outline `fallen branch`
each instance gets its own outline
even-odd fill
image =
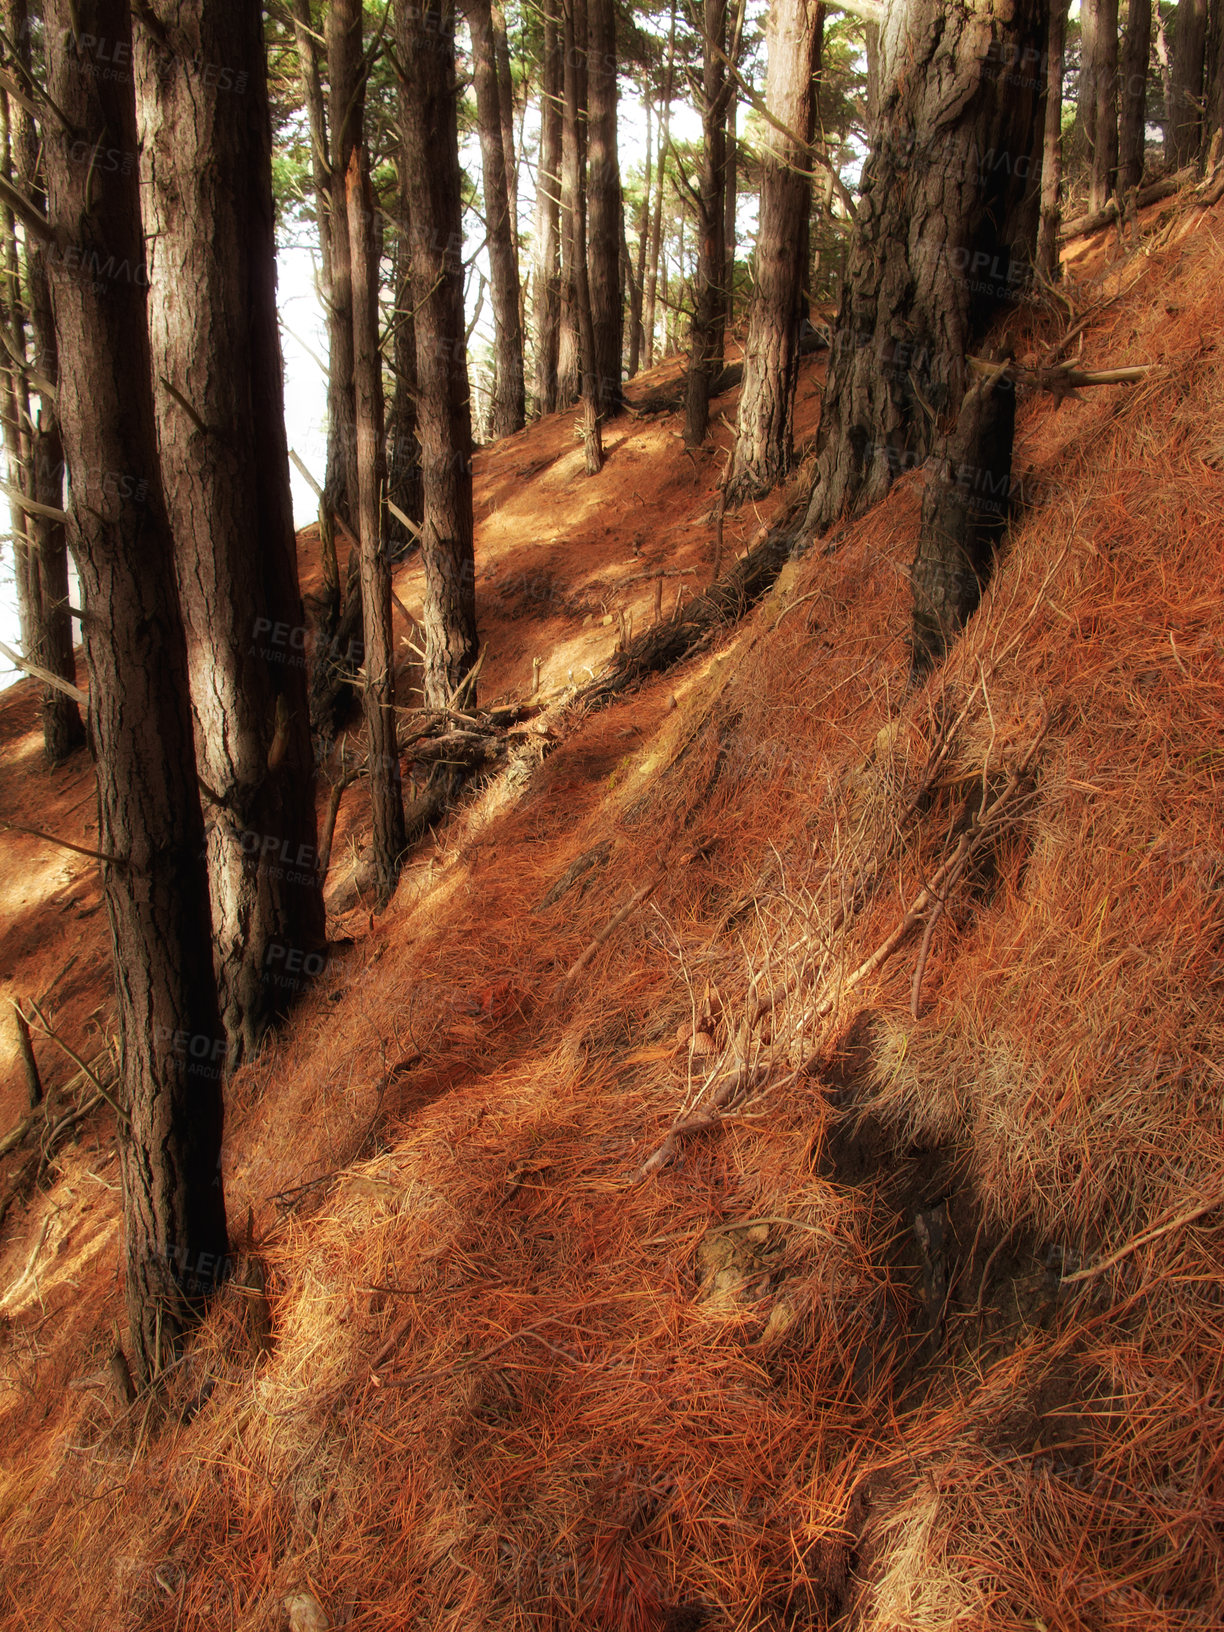
[[[15,666],[50,687],[60,691],[82,705],[88,705],[88,693],[41,666],[31,662],[4,643],[0,641],[0,654]]]
[[[1181,1212],[1135,1237],[1097,1264],[1061,1278],[1060,1285],[1065,1286],[1082,1283],[1094,1279],[1116,1265],[1132,1253],[1174,1231],[1191,1223],[1224,1205],[1224,1193]]]
[[[1120,211],[1119,199],[1115,196],[1100,209],[1086,213],[1063,224],[1058,234],[1060,244],[1094,232],[1118,218]],[[1143,208],[1172,196],[1197,178],[1197,166],[1192,165],[1139,189],[1134,195],[1135,208]]]
[[[570,984],[589,963],[600,948],[628,917],[654,893],[662,879],[660,874],[631,897],[609,920],[597,934],[562,978],[556,990],[558,998],[564,994]]]

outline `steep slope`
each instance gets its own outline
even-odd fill
[[[10,1236],[5,1314],[4,1625],[274,1628],[304,1591],[349,1627],[864,1628],[1207,1627],[1224,1619],[1218,1518],[1224,1496],[1221,1052],[1224,855],[1217,784],[1224,744],[1224,359],[1217,339],[1224,224],[1220,209],[1176,218],[1128,261],[1099,255],[1077,286],[1088,363],[1157,363],[1140,387],[1021,406],[1022,513],[991,593],[946,665],[907,695],[908,583],[922,477],[912,472],[862,522],[809,546],[727,640],[613,707],[582,715],[563,695],[585,640],[594,656],[594,581],[629,577],[666,526],[669,564],[695,565],[709,538],[679,539],[685,460],[665,425],[627,423],[607,471],[639,461],[651,506],[622,516],[592,483],[531,469],[567,444],[563,420],[532,430],[486,459],[488,560],[515,584],[523,542],[506,515],[539,528],[548,590],[507,596],[523,632],[491,687],[529,690],[531,656],[545,658],[547,752],[471,800],[415,864],[383,918],[350,913],[342,946],[290,1030],[233,1084],[226,1184],[269,1274],[273,1343],[263,1352],[254,1293],[227,1292],[171,1382],[169,1405],[119,1406],[101,1382],[116,1312],[113,1169],[86,1139]],[[1056,337],[1053,317],[1033,313],[1034,350]],[[552,542],[585,531],[581,565]],[[689,485],[697,517],[716,471]]]

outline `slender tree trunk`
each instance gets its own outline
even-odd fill
[[[523,342],[520,318],[520,294],[501,119],[501,107],[489,0],[462,0],[471,35],[474,82],[483,170],[485,217],[495,329],[495,379],[490,428],[494,440],[515,433],[525,424]]]
[[[218,992],[231,1066],[254,1053],[267,1027],[303,984],[297,973],[321,958],[326,938],[315,851],[314,768],[301,644],[281,632],[303,629],[284,425],[283,374],[277,324],[275,243],[264,45],[258,15],[220,0],[154,0],[135,32],[135,71],[150,271],[149,325],[163,487],[174,538],[200,782],[222,801],[208,828],[208,855]],[[208,70],[224,62],[227,77]]]
[[[1041,177],[1041,196],[1036,265],[1041,275],[1048,281],[1055,282],[1059,269],[1058,233],[1061,221],[1061,190],[1063,166],[1062,116],[1066,29],[1069,0],[1051,0],[1045,61],[1046,84]]]
[[[558,20],[558,0],[544,0],[544,24],[541,101],[541,132],[537,182],[533,316],[535,333],[536,411],[542,415],[554,412],[558,405],[558,356],[561,299],[559,225],[563,85],[561,31]]]
[[[735,81],[731,78],[728,97],[725,158],[726,168],[724,194],[724,234],[725,265],[723,282],[724,300],[724,334],[735,326],[735,270],[737,239],[738,147],[737,124],[738,100]]]
[[[1193,162],[1199,153],[1203,130],[1202,105],[1208,18],[1208,0],[1179,0],[1175,15],[1172,46],[1168,143],[1170,162],[1174,168],[1180,168]]]
[[[620,253],[623,230],[623,206],[617,143],[618,71],[615,0],[587,0],[588,19],[587,258],[594,351],[593,366],[598,412],[606,418],[621,406],[624,308]]]
[[[406,843],[401,770],[396,737],[395,686],[391,618],[391,577],[381,529],[384,437],[381,357],[378,342],[378,263],[373,234],[374,205],[364,141],[350,152],[347,176],[348,228],[353,270],[353,291],[356,425],[358,442],[358,529],[365,654],[363,699],[373,820],[373,846],[380,907],[386,905],[394,892]],[[332,0],[337,8],[350,3],[359,8],[360,0]]]
[[[881,99],[877,133],[866,165],[846,284],[833,340],[820,432],[818,470],[808,514],[808,526],[821,530],[881,498],[897,474],[936,453],[953,484],[935,483],[947,502],[926,513],[914,570],[914,667],[932,661],[967,614],[962,563],[971,561],[976,585],[982,570],[978,535],[965,533],[993,503],[1005,504],[1010,482],[1010,447],[1002,384],[978,392],[968,407],[969,355],[982,345],[992,324],[1024,290],[1037,233],[1033,178],[1042,134],[1044,83],[1026,66],[1039,60],[1048,38],[1048,0],[1021,0],[995,10],[986,29],[979,6],[960,0],[891,0],[881,27]],[[952,502],[957,481],[973,490],[973,512],[957,514]]]
[[[404,171],[409,198],[413,293],[416,316],[419,439],[421,444],[424,503],[422,558],[425,575],[425,700],[430,707],[452,706],[462,696],[474,703],[474,683],[463,689],[475,666],[478,647],[475,610],[470,421],[463,294],[462,192],[458,152],[453,8],[449,0],[397,0],[397,48],[402,91],[400,102]]]
[[[415,321],[412,296],[407,196],[401,154],[399,167],[400,221],[395,240],[394,271],[395,308],[393,313],[392,348],[394,388],[387,429],[388,469],[388,498],[418,530],[423,516],[420,451],[417,435],[417,390]],[[420,532],[411,532],[392,510],[386,521],[389,560],[396,561],[408,553]]]
[[[565,55],[565,156],[567,189],[572,200],[573,221],[572,230],[573,299],[579,338],[579,366],[582,385],[583,435],[587,475],[598,474],[603,461],[595,340],[586,243],[585,130],[581,115],[581,87],[584,76],[585,54],[577,43],[585,37],[585,12],[583,0],[563,0]]]
[[[330,163],[328,196],[331,248],[331,287],[328,302],[328,447],[324,502],[354,528],[358,482],[355,421],[351,251],[348,234],[345,183],[349,159],[364,116],[365,84],[362,59],[361,13],[358,8],[355,21],[349,4],[329,5],[326,16],[329,91]]]
[[[653,160],[652,144],[653,130],[653,109],[648,94],[645,98],[646,132],[643,188],[641,207],[639,212],[636,267],[633,271],[631,288],[636,308],[631,315],[630,344],[627,377],[632,380],[639,373],[643,352],[645,279],[649,232]]]
[[[710,384],[722,360],[725,319],[724,281],[726,269],[725,228],[726,144],[726,104],[729,85],[725,60],[727,45],[727,0],[705,0],[703,19],[703,65],[701,107],[703,133],[697,217],[698,247],[695,305],[691,328],[684,436],[686,447],[699,446],[707,434]]]
[[[727,480],[727,497],[732,503],[769,490],[788,472],[793,458],[793,408],[798,369],[801,303],[806,274],[803,230],[809,214],[811,195],[810,167],[814,109],[813,78],[819,68],[825,7],[816,0],[776,0],[769,14],[767,106],[790,136],[771,127],[762,178],[756,285],[750,317],[735,443]]]
[[[570,407],[581,395],[581,317],[578,295],[579,232],[577,187],[585,174],[587,111],[587,30],[585,0],[560,0],[564,39],[562,150],[560,221],[561,283],[558,371],[558,406]],[[577,111],[571,116],[568,105],[572,78]],[[571,9],[576,5],[580,11],[580,26],[575,27]]]
[[[1146,101],[1151,42],[1152,0],[1128,0],[1126,27],[1121,57],[1119,93],[1119,153],[1118,186],[1120,193],[1138,187],[1142,181],[1145,164]]]
[[[69,600],[69,579],[66,529],[61,521],[35,513],[29,517],[31,600],[38,605],[37,647],[28,654],[40,665],[71,684],[77,683]],[[64,507],[64,452],[54,391],[41,389],[31,431],[30,494],[36,503],[54,511]],[[47,248],[32,232],[25,235],[25,268],[33,349],[32,362],[35,378],[54,388],[58,377],[58,361],[47,269]],[[49,686],[42,689],[40,704],[46,763],[57,766],[86,741],[85,729],[76,700],[57,688]],[[40,141],[31,115],[20,107],[17,116],[18,177],[23,192],[41,212],[47,204],[39,165]],[[29,21],[25,0],[16,0],[9,12],[9,32],[26,72],[31,71]]]
[[[660,116],[656,188],[649,256],[649,268],[644,291],[645,367],[651,368],[655,362],[656,316],[663,238],[662,214],[670,133],[670,115],[674,89],[677,0],[671,0],[668,44]],[[666,270],[662,275],[666,289]]]
[[[0,209],[0,319],[11,336],[16,356],[7,355],[0,366],[4,403],[0,410],[7,456],[7,479],[12,495],[26,494],[30,487],[31,450],[29,432],[30,416],[27,383],[26,332],[16,221],[12,208],[5,204]],[[10,497],[8,508],[14,560],[21,648],[32,657],[42,644],[42,622],[37,553],[33,543],[31,519],[17,497]],[[15,180],[12,106],[7,91],[0,89],[0,175],[10,187]]]
[[[75,144],[135,156],[137,141],[132,78],[118,64],[131,62],[131,19],[125,0],[46,0],[50,93],[68,125],[49,119],[45,134],[50,218],[56,244],[49,270],[62,369],[59,397],[71,497],[71,537],[88,615],[84,632],[99,805],[99,850],[116,859],[102,865],[114,950],[125,1127],[122,1142],[127,1310],[136,1372],[147,1381],[164,1365],[176,1340],[226,1267],[227,1235],[221,1170],[223,1035],[218,1012],[209,928],[209,900],[188,695],[186,643],[176,594],[173,540],[164,507],[157,455],[145,305],[145,275],[137,167],[81,165]]]
[[[1082,57],[1080,109],[1089,155],[1089,210],[1100,210],[1111,195],[1115,186],[1118,158],[1118,0],[1081,0]]]
[[[505,13],[502,5],[494,0],[490,8],[490,19],[493,35],[499,103],[499,112],[511,236],[516,274],[520,263],[518,176],[514,134],[514,86]]]
[[[642,305],[642,287],[636,275],[630,248],[622,221],[621,252],[621,265],[622,281],[628,292],[629,309],[630,351],[626,377],[631,378],[636,374],[640,355],[640,336]]]

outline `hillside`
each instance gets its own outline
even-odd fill
[[[581,708],[574,694],[613,654],[621,614],[648,625],[662,568],[667,611],[711,576],[710,508],[729,431],[703,456],[684,453],[675,416],[618,419],[601,476],[585,479],[571,416],[558,415],[480,455],[476,501],[483,700],[539,698],[519,755],[415,852],[391,908],[377,917],[359,891],[366,816],[360,787],[345,796],[329,891],[334,955],[280,1038],[230,1085],[225,1181],[234,1238],[266,1265],[270,1338],[254,1281],[227,1289],[159,1400],[122,1406],[107,1373],[120,1311],[114,1119],[98,1112],[61,1153],[47,1187],[11,1206],[0,1243],[0,1601],[4,1628],[267,1629],[312,1624],[304,1593],[350,1628],[904,1629],[1205,1628],[1224,1622],[1224,1235],[1221,771],[1224,766],[1224,360],[1218,336],[1224,214],[1151,212],[1137,253],[1096,239],[1069,262],[1073,314],[1034,307],[1030,344],[1039,355],[1079,321],[1086,364],[1157,363],[1141,386],[1022,400],[1016,442],[1023,508],[988,599],[941,670],[908,693],[909,583],[922,473],[907,474],[869,515],[798,552],[772,591],[716,644],[606,709]],[[22,833],[0,834],[3,996],[35,997],[77,1054],[100,1051],[110,1003],[105,920],[90,863]],[[93,843],[88,766],[41,770],[32,687],[0,698],[0,817]],[[803,489],[803,472],[768,505],[727,519],[726,561]],[[4,1030],[3,1127],[25,1107],[15,1036]],[[815,430],[822,362],[800,383],[800,438]],[[48,1086],[76,1070],[37,1038]],[[415,614],[421,581],[409,562],[395,588]],[[633,385],[630,399],[679,375],[674,363]]]

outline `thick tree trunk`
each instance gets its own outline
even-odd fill
[[[208,854],[218,992],[232,1066],[255,1052],[265,1030],[302,984],[293,972],[321,955],[326,937],[315,853],[314,768],[300,639],[277,641],[277,631],[303,630],[284,426],[283,377],[278,331],[270,133],[262,33],[256,13],[216,0],[157,0],[135,30],[135,66],[150,274],[149,323],[163,485],[174,538],[200,782],[222,801],[209,823]]]
[[[1043,136],[1039,228],[1035,264],[1046,281],[1055,282],[1059,268],[1058,234],[1061,221],[1061,191],[1063,168],[1062,116],[1066,31],[1069,0],[1051,0],[1045,61],[1046,91]]]
[[[559,0],[544,0],[540,146],[537,183],[533,301],[536,411],[542,415],[554,412],[558,405],[558,357],[561,295],[559,225],[563,87],[561,29],[559,21]]]
[[[1079,109],[1089,154],[1088,210],[1100,209],[1113,191],[1116,179],[1118,155],[1118,0],[1082,0],[1081,11],[1082,39],[1082,61]]]
[[[346,0],[328,7],[326,27],[329,84],[330,166],[328,196],[331,248],[331,285],[327,306],[329,352],[328,365],[328,434],[325,503],[354,530],[358,483],[353,368],[352,265],[348,233],[345,181],[350,156],[364,117],[365,82],[362,59],[361,11]]]
[[[561,263],[560,330],[558,361],[558,407],[569,407],[581,396],[581,318],[578,296],[578,182],[584,178],[587,122],[587,35],[586,0],[560,0],[563,42],[562,102],[563,106],[560,208],[560,253]],[[572,78],[577,110],[571,117],[568,105]]]
[[[125,1124],[122,1147],[127,1306],[135,1370],[147,1380],[165,1364],[174,1343],[226,1266],[227,1239],[221,1168],[223,1062],[226,1048],[218,1012],[210,942],[208,891],[188,696],[186,645],[175,586],[174,553],[158,467],[145,306],[145,274],[137,168],[81,165],[77,147],[135,155],[137,144],[131,63],[131,25],[126,0],[48,0],[49,91],[68,126],[51,119],[45,131],[50,221],[57,240],[49,271],[61,363],[60,409],[71,493],[71,538],[85,602],[92,741],[97,760],[100,850],[114,858],[102,866],[114,947]]]
[[[622,195],[617,144],[618,66],[614,0],[587,0],[588,16],[587,251],[587,262],[594,350],[593,365],[597,408],[602,417],[616,412],[622,403],[623,305],[620,252],[623,229]]]
[[[954,425],[970,374],[966,357],[1026,289],[1035,239],[1037,200],[1035,181],[1041,136],[1044,82],[1029,69],[1047,44],[1047,0],[1020,0],[995,6],[987,30],[971,0],[892,0],[881,30],[881,102],[877,133],[863,173],[862,192],[838,318],[835,325],[819,435],[819,464],[807,523],[821,530],[879,500],[900,471],[922,464],[944,428]]]
[[[471,440],[463,294],[462,194],[458,151],[453,9],[450,0],[398,0],[397,48],[402,84],[400,107],[406,184],[408,188],[417,348],[418,434],[421,446],[424,501],[422,559],[425,575],[425,700],[429,706],[443,707],[457,697],[474,669],[477,653],[474,577]],[[464,694],[468,707],[475,704],[473,685]]]
[[[582,390],[584,450],[587,475],[598,474],[603,461],[596,346],[593,321],[586,238],[585,129],[581,114],[581,87],[584,77],[585,52],[579,48],[585,22],[584,0],[563,0],[565,55],[565,185],[572,202],[572,297],[579,338],[579,365]]]
[[[525,424],[525,403],[522,330],[520,319],[520,292],[507,177],[490,0],[462,0],[472,42],[473,75],[482,160],[486,234],[495,329],[494,349],[495,373],[490,429],[493,440],[516,433]]]
[[[27,654],[41,666],[74,686],[77,680],[69,600],[69,578],[66,529],[61,521],[35,513],[29,517],[31,600],[37,601],[38,625],[36,648]],[[56,511],[64,506],[64,453],[54,392],[39,391],[39,406],[33,417],[30,458],[31,496],[37,504]],[[58,378],[58,360],[47,271],[47,249],[32,232],[25,237],[25,267],[32,341],[33,374],[53,388]],[[47,686],[41,691],[40,706],[46,763],[57,766],[86,741],[85,729],[76,700],[58,688]],[[40,143],[33,119],[23,107],[17,113],[17,164],[20,187],[39,210],[45,209],[45,191],[39,165]],[[10,33],[27,73],[31,70],[29,22],[25,0],[16,0],[9,13]]]
[[[352,255],[355,371],[354,380],[358,457],[358,530],[364,641],[363,707],[368,747],[368,769],[373,819],[373,846],[380,907],[386,905],[394,892],[406,843],[401,770],[396,738],[395,685],[391,619],[391,572],[383,545],[381,521],[384,441],[382,374],[378,340],[378,264],[372,228],[374,208],[363,141],[350,153],[347,177],[349,242]]]
[[[1141,185],[1145,163],[1146,102],[1151,42],[1152,0],[1128,0],[1125,33],[1121,56],[1119,90],[1119,142],[1118,187],[1121,193]]]
[[[701,106],[703,138],[699,179],[697,283],[690,344],[684,435],[686,447],[697,447],[707,434],[711,380],[723,361],[725,322],[725,295],[726,117],[729,86],[725,57],[727,46],[727,0],[705,0],[703,20],[703,65]]]
[[[1173,168],[1180,168],[1193,162],[1199,153],[1203,131],[1202,104],[1208,19],[1208,0],[1178,0],[1173,31],[1170,88],[1169,127],[1167,132],[1168,156]]]
[[[770,11],[767,35],[767,107],[789,136],[771,125],[762,172],[760,218],[756,255],[756,287],[750,311],[744,384],[741,391],[735,443],[727,480],[728,502],[738,502],[771,489],[789,470],[793,457],[793,410],[798,368],[801,302],[806,273],[804,243],[811,196],[810,168],[814,105],[813,82],[820,60],[825,6],[816,0],[777,0]]]

